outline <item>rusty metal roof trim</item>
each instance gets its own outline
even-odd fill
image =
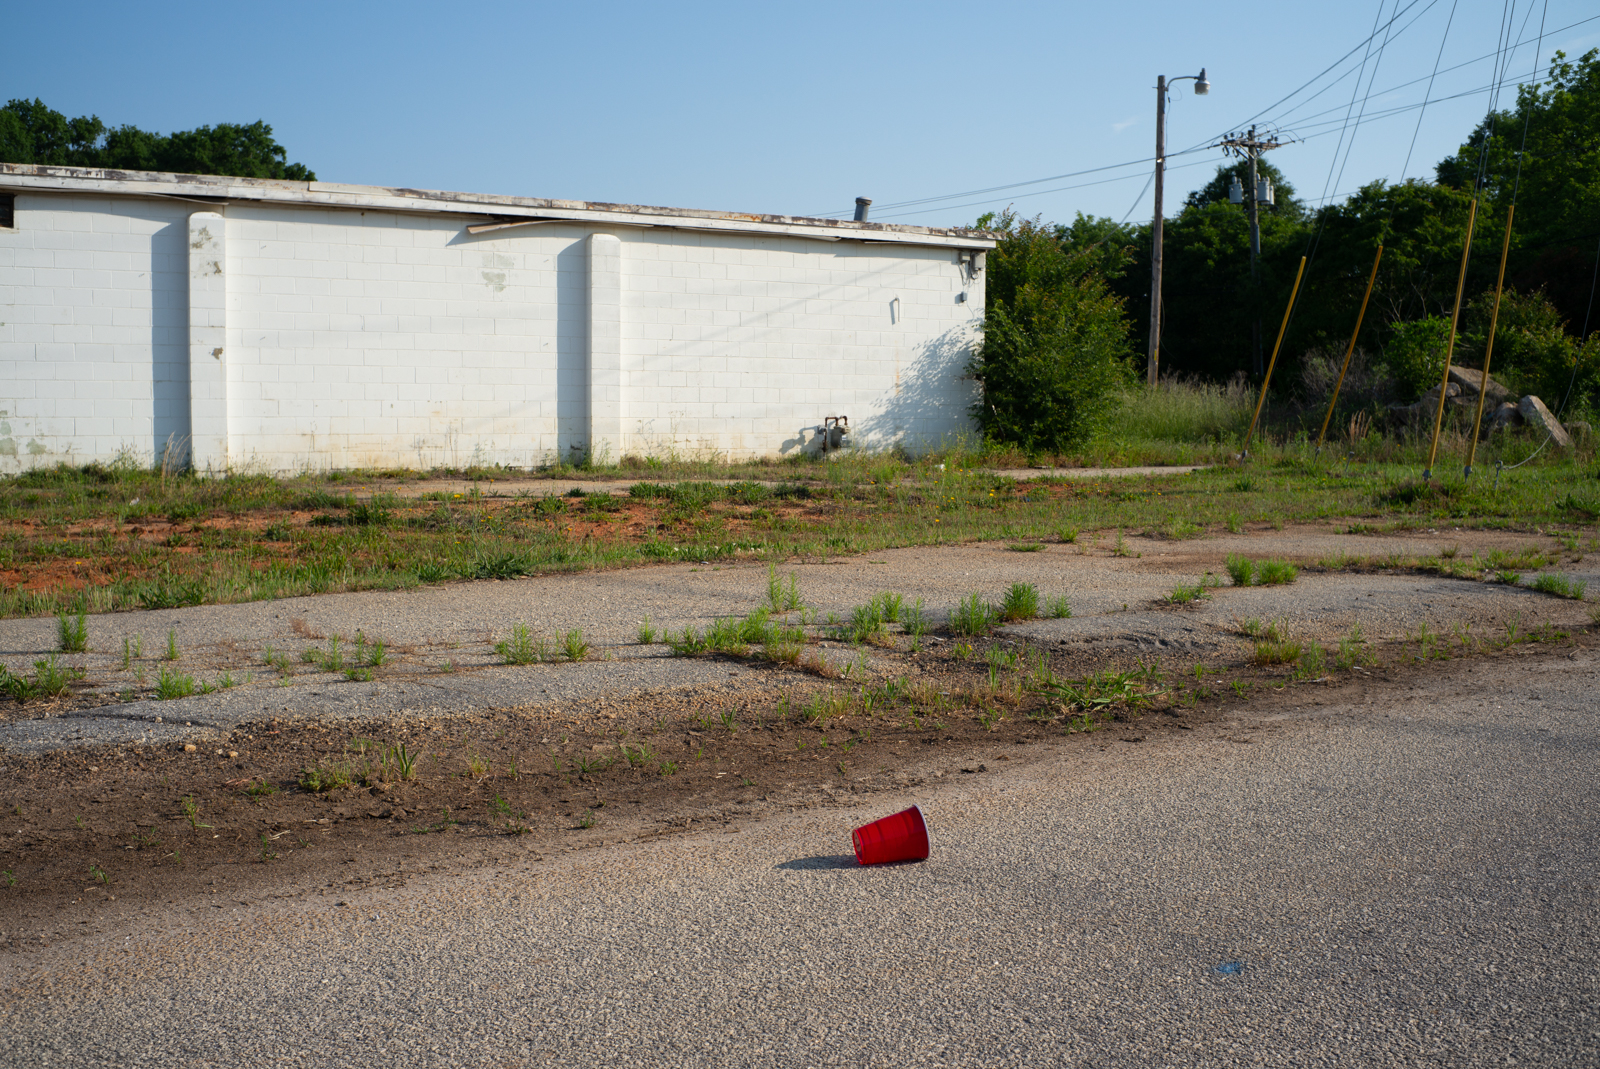
[[[338,208],[491,216],[469,230],[478,232],[540,222],[568,222],[601,226],[658,227],[701,231],[791,236],[800,238],[984,249],[995,247],[996,236],[985,231],[661,207],[340,184],[0,163],[0,187],[17,190],[145,196],[183,200],[188,198]]]

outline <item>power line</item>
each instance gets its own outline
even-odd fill
[[[1305,89],[1312,85],[1368,44],[1376,34],[1376,30],[1369,36],[1327,67],[1297,88],[1245,121],[1245,123],[1255,122],[1288,100],[1292,99]],[[1413,1],[1390,19],[1386,26],[1391,25],[1422,0]],[[1436,4],[1440,0],[1430,0],[1427,7],[1419,14],[1418,18]],[[1408,23],[1406,28],[1415,23],[1415,18],[1412,23]]]
[[[1451,14],[1444,31],[1434,67],[1434,71],[1429,80],[1428,87],[1425,93],[1425,100],[1423,112],[1419,114],[1418,121],[1400,176],[1403,182],[1419,134],[1425,112],[1426,98],[1431,96],[1433,82],[1437,75],[1439,66],[1457,6],[1458,0],[1452,0]]]
[[[1142,160],[1073,172],[1037,179],[974,190],[937,197],[891,203],[881,206],[885,208],[896,208],[1000,191],[1032,184],[1037,184],[1127,166],[1148,164],[1149,158]],[[1333,69],[1364,46],[1376,35],[1376,30],[1368,39],[1358,44],[1347,53],[1309,81],[1265,110],[1269,110],[1289,99]],[[1179,152],[1171,152],[1166,155],[1170,157],[1204,149],[1204,145],[1198,145],[1193,148]],[[815,213],[812,217],[823,218],[847,213],[838,211]],[[1423,0],[1413,0],[1400,12],[1401,16]],[[1429,0],[1428,8],[1424,8],[1424,13],[1435,4],[1440,0]],[[1262,112],[1245,122],[1255,121]],[[1400,15],[1395,15],[1390,21],[1395,21]],[[1216,139],[1207,137],[1208,142]]]
[[[1425,81],[1430,83],[1429,93],[1438,75],[1450,73],[1490,59],[1496,59],[1505,54],[1503,47],[1492,53],[1488,53],[1446,68],[1436,67],[1430,75],[1395,84],[1374,93],[1372,86],[1376,76],[1376,67],[1368,85],[1361,112],[1354,124],[1357,129],[1364,123],[1393,117],[1420,108],[1424,109],[1432,104],[1456,99],[1502,88],[1509,83],[1502,77],[1496,77],[1489,84],[1436,98],[1429,96],[1422,101],[1381,110],[1369,115],[1366,111],[1367,101],[1374,95],[1380,98]],[[1066,173],[937,196],[918,198],[879,205],[879,211],[916,207],[922,205],[936,205],[940,202],[990,193],[997,193],[1064,179],[1128,168],[1138,167],[1142,172],[1150,166],[1150,157],[1143,158]],[[1365,40],[1347,53],[1332,65],[1324,70],[1322,74],[1338,66],[1380,33],[1389,33],[1384,42],[1385,47],[1423,16],[1437,1],[1431,3],[1397,31],[1390,33],[1400,17],[1410,11],[1420,0],[1414,1],[1395,14]],[[1321,126],[1330,126],[1337,122],[1343,127],[1342,120],[1331,120],[1325,123],[1307,122],[1345,109],[1335,107],[1303,117],[1295,126],[1301,141],[1313,140],[1332,131],[1309,132]],[[1017,195],[1018,198],[1041,195],[1112,183],[1138,177],[1138,173],[1115,177],[1105,181],[1069,185]],[[1600,15],[1593,15],[1552,30],[1544,30],[1542,19],[1539,41],[1545,36],[1563,32],[1600,19]],[[1168,152],[1168,159],[1210,150],[1216,138],[1211,138],[1189,148]],[[931,207],[922,211],[897,212],[888,215],[878,214],[879,218],[902,218],[926,214],[944,209]],[[995,197],[977,201],[945,206],[951,209],[988,205],[1008,198]],[[826,218],[851,214],[849,210],[813,213],[811,217]],[[1284,119],[1328,89],[1330,85],[1284,114]],[[1530,42],[1521,35],[1526,28],[1526,18],[1513,51]],[[1536,52],[1535,67],[1530,77],[1537,81],[1540,71]],[[1308,201],[1313,204],[1324,202],[1330,198],[1324,197]],[[1315,82],[1314,78],[1301,87],[1296,92]],[[1292,92],[1277,103],[1291,98],[1296,94]],[[1349,153],[1347,149],[1344,163],[1348,165]],[[1419,115],[1419,130],[1423,118]],[[1280,120],[1270,125],[1282,125]],[[1170,168],[1176,170],[1188,165]],[[1348,74],[1339,78],[1341,82]],[[1344,167],[1339,169],[1342,176]],[[1527,18],[1531,18],[1531,8]],[[1394,0],[1398,6],[1400,0]],[[1359,71],[1359,66],[1353,70]]]
[[[941,201],[951,200],[1014,189],[1091,174],[1131,167],[1148,168],[1152,162],[1150,157],[1143,158],[1066,173],[947,194],[887,203],[878,205],[878,212],[927,204],[935,204]],[[1454,65],[1448,68],[1439,68],[1430,76],[1417,78],[1390,86],[1375,93],[1379,98],[1424,81],[1431,81],[1441,74],[1447,74],[1489,59],[1494,59],[1502,53],[1500,49],[1493,53],[1488,53]],[[1217,137],[1210,137],[1204,142],[1198,143],[1189,148],[1168,152],[1168,158],[1209,150]],[[1547,32],[1551,34],[1560,33],[1600,19],[1600,15],[1594,15]],[[1333,86],[1330,85],[1285,113],[1279,119],[1271,121],[1268,125],[1284,125],[1284,120],[1298,109]],[[1425,14],[1437,1],[1432,3],[1398,31],[1390,34],[1385,39],[1385,44],[1390,43]],[[835,210],[811,213],[806,213],[807,217],[826,218],[850,215],[854,209]],[[1403,15],[1421,0],[1415,0],[1397,15],[1393,15],[1377,32],[1388,33],[1398,19],[1399,15]],[[1299,125],[1303,126],[1306,121],[1339,111],[1337,107],[1302,117]],[[1335,67],[1364,46],[1364,41],[1331,66]],[[909,215],[925,213],[907,213],[903,212],[891,217],[903,218]],[[1002,198],[993,199],[974,203],[982,204],[993,203]],[[1515,47],[1519,48],[1526,43],[1526,39],[1520,39]],[[1369,80],[1368,97],[1374,95]],[[1392,112],[1383,112],[1377,117],[1386,117]],[[1421,105],[1405,105],[1406,110],[1428,103]],[[1295,93],[1291,93],[1282,100],[1291,99]],[[1078,186],[1063,187],[1063,189],[1082,188]],[[1443,97],[1438,100],[1454,99],[1457,97]],[[1348,74],[1339,78],[1341,82]],[[959,205],[954,207],[963,207],[972,205]],[[890,218],[880,214],[879,218]],[[1246,124],[1236,124],[1235,128]],[[1376,36],[1376,32],[1368,37]],[[1397,5],[1401,0],[1395,0]],[[1135,174],[1127,177],[1137,177]]]
[[[1381,27],[1386,43],[1396,39],[1418,22],[1439,0],[1433,0],[1409,22],[1398,31],[1391,33],[1390,31],[1394,24],[1405,11],[1401,11],[1391,16],[1390,20]],[[1335,80],[1291,108],[1284,115],[1291,115],[1297,110],[1305,106],[1333,88],[1352,72],[1348,72]],[[1315,78],[1261,112],[1254,118],[1258,120],[1264,115],[1286,101],[1293,98],[1296,94],[1316,81]],[[1354,54],[1357,49],[1361,48],[1371,40],[1377,33],[1379,29],[1375,29],[1364,44],[1358,45],[1316,77],[1319,78]],[[1477,62],[1486,57],[1479,57],[1479,59],[1470,62]],[[1410,5],[1405,10],[1410,11]],[[1397,5],[1400,0],[1396,0]],[[1281,119],[1276,121],[1281,123]]]
[[[1357,123],[1365,124],[1398,117],[1428,106],[1492,91],[1497,87],[1494,82],[1465,90],[1364,115]],[[1129,180],[1141,176],[1135,173],[1088,183],[1083,183],[1020,194],[1013,198],[991,198],[962,204],[947,206],[951,209],[995,204],[1007,199],[1017,199]],[[1308,133],[1297,131],[1299,141],[1303,143],[1336,133],[1343,125],[1338,119],[1315,125],[1328,128]],[[943,206],[887,215],[879,218],[902,218],[944,210]],[[1169,154],[1169,158],[1209,150],[1210,145]],[[1314,205],[1349,194],[1333,194],[1326,198],[1307,198],[1308,205]],[[1169,171],[1205,165],[1209,160],[1200,160],[1193,163],[1170,166]],[[1549,71],[1547,67],[1534,71],[1534,77]],[[1508,79],[1499,84],[1503,87],[1512,81]],[[1138,161],[1142,167],[1148,161]]]
[[[1007,200],[1013,200],[1082,188],[1130,180],[1140,177],[1138,172],[1106,179],[1020,194],[1010,197],[993,198],[961,204],[932,207],[920,210],[877,216],[882,219],[901,218],[966,207],[974,207],[994,204]],[[1205,165],[1212,161],[1203,159],[1191,163],[1167,167],[1168,172]],[[1153,173],[1144,177],[1153,179]]]

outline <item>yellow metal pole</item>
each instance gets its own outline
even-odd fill
[[[1248,456],[1248,448],[1260,416],[1276,360],[1298,292],[1306,263],[1306,257],[1302,255],[1293,288],[1265,375],[1260,396],[1241,452],[1241,456]]]
[[[1501,300],[1504,274],[1508,255],[1515,205],[1508,206],[1508,214],[1497,280],[1490,330],[1481,373],[1479,398],[1471,441],[1469,445],[1469,456],[1464,471],[1464,478],[1470,478],[1472,471],[1485,403],[1494,340]]]
[[[1383,247],[1380,243],[1377,250],[1371,274],[1361,304],[1356,325],[1339,374],[1319,436],[1316,452],[1319,456],[1326,434],[1357,341],[1383,252]]]
[[[1456,336],[1467,268],[1475,223],[1478,201],[1475,197],[1471,204],[1467,230],[1464,242],[1450,331],[1445,360],[1428,463],[1422,476],[1425,481],[1431,479],[1432,469],[1435,462],[1440,434],[1454,343]]]

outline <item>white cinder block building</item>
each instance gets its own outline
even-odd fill
[[[983,252],[995,244],[984,232],[371,187],[0,164],[0,471],[128,458],[150,464],[171,447],[209,471],[494,464],[529,467],[590,452],[593,456],[776,455],[814,447],[825,416],[848,416],[854,444],[927,446],[966,430],[975,387],[963,377],[984,305]]]

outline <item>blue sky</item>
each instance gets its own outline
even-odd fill
[[[1156,75],[1194,74],[1204,65],[1214,86],[1205,98],[1179,83],[1169,113],[1168,213],[1212,174],[1222,155],[1204,145],[1257,117],[1302,140],[1272,155],[1304,198],[1346,193],[1376,178],[1428,175],[1483,115],[1497,64],[1506,67],[1502,104],[1533,68],[1541,18],[1547,28],[1540,64],[1558,47],[1575,56],[1600,44],[1600,17],[1591,0],[1381,0],[1358,3],[815,3],[807,5],[458,3],[314,4],[283,0],[273,5],[77,3],[23,5],[9,14],[0,97],[38,97],[57,110],[163,131],[225,121],[267,120],[291,155],[329,181],[789,214],[848,213],[857,194],[875,198],[874,219],[942,226],[969,224],[981,212],[1013,204],[1024,214],[1069,221],[1075,212],[1148,220]],[[1111,165],[1108,171],[966,196],[952,195]],[[1400,10],[1382,55],[1358,46]],[[1355,54],[1296,96],[1278,103],[1354,47]],[[1342,135],[1345,115],[1364,101],[1368,120]],[[1502,34],[1522,44],[1497,61]],[[1436,61],[1440,72],[1417,120]]]

